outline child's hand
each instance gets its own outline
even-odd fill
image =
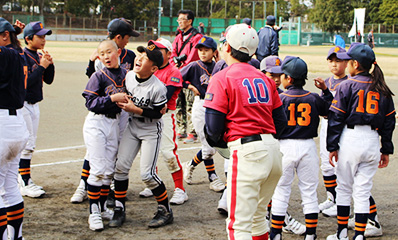
[[[43,55],[41,56],[47,59],[47,60],[51,62],[51,64],[53,64],[53,60],[52,57],[47,51],[43,50],[42,49]]]
[[[42,56],[40,60],[40,66],[44,67],[46,70],[47,68],[51,63],[52,65],[52,57],[51,59],[47,59],[49,58],[47,57]]]
[[[98,51],[96,48],[95,51],[91,54],[90,59],[90,61],[94,61],[99,57],[98,52]]]
[[[18,27],[22,30],[25,28],[25,24],[18,20],[17,19],[14,25]]]
[[[142,115],[143,111],[144,110],[138,107],[137,107],[131,99],[134,97],[126,94],[125,97],[125,101],[123,102],[117,102],[117,105],[122,109],[128,112],[131,112],[140,115]]]
[[[195,96],[200,96],[200,93],[196,87],[191,84],[189,84],[188,87],[188,89],[192,91],[193,92]]]
[[[379,163],[378,168],[383,168],[388,166],[389,162],[389,155],[387,154],[381,154],[380,162]]]
[[[167,103],[160,111],[160,112],[163,116],[166,112],[167,110]]]
[[[336,151],[332,151],[334,152],[330,152],[329,155],[329,162],[334,168],[335,166],[335,161],[337,164],[338,160],[338,152]],[[333,160],[334,158],[334,162]]]
[[[114,102],[122,102],[126,103],[127,101],[125,95],[126,97],[126,93],[117,93],[110,96],[111,97],[111,101]]]
[[[318,77],[314,79],[314,83],[316,87],[322,90],[326,90],[327,88],[327,87],[324,80],[322,78]]]

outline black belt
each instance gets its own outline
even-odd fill
[[[352,129],[354,129],[356,125],[348,124],[347,123],[347,128]],[[371,127],[372,130],[377,130],[377,128],[372,126]]]
[[[110,114],[112,113],[107,114],[95,113],[97,115],[103,115],[108,118],[115,119],[117,118],[118,114],[119,113],[114,113]]]
[[[132,118],[135,119],[141,122],[145,123],[145,119],[144,118],[134,117]]]
[[[12,115],[16,116],[17,114],[17,113],[16,109],[8,109],[10,117]]]
[[[260,141],[262,140],[261,135],[254,135],[250,136],[244,137],[239,140],[241,140],[241,144],[243,144],[255,141]]]

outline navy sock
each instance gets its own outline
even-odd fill
[[[348,229],[348,223],[350,208],[350,206],[339,206],[338,204],[337,209],[337,217],[338,227],[337,236],[339,236],[339,235],[343,229]]]
[[[359,235],[364,235],[368,218],[368,214],[364,214],[356,213],[355,216],[355,234],[354,239]]]
[[[306,229],[306,233],[307,235],[311,235],[316,233],[316,231],[318,220],[318,213],[313,213],[309,214],[305,214]]]
[[[22,239],[22,234],[20,237],[18,233],[22,232],[22,227],[24,212],[24,202],[19,203],[13,206],[9,207],[6,208],[7,214],[7,222],[8,228],[13,228],[14,230],[14,236],[8,236],[12,239]]]
[[[200,150],[195,156],[192,160],[191,163],[192,166],[196,166],[202,162],[203,161],[202,156],[202,150]]]
[[[122,181],[114,180],[115,192],[114,190],[115,201],[119,201],[123,206],[124,211],[125,209],[125,204],[127,192],[129,181],[128,183],[128,179]]]
[[[326,191],[331,193],[333,197],[333,201],[336,202],[336,191],[335,191],[337,184],[337,176],[335,175],[331,175],[333,176],[323,176],[324,180],[324,184],[326,188]]]
[[[31,176],[31,159],[25,159],[21,158],[19,164],[19,173],[21,176],[25,184],[26,185],[27,185],[29,180]]]
[[[83,166],[81,175],[81,179],[85,182],[85,187],[87,191],[87,180],[90,174],[89,172],[90,170],[90,166],[89,161],[85,159],[83,163]]]
[[[101,187],[99,186],[95,186],[88,184],[88,195],[90,207],[90,214],[92,213],[92,209],[91,207],[94,203],[95,204],[99,207],[100,211],[101,209],[99,202],[101,189]]]
[[[158,203],[159,204],[165,206],[168,211],[170,212],[170,208],[168,200],[168,196],[166,188],[163,182],[161,182],[161,184],[157,187],[155,189],[151,190],[155,198]]]

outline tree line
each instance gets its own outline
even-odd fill
[[[15,1],[20,5],[22,9],[31,14],[61,14],[76,17],[94,17],[105,18],[124,17],[130,19],[143,20],[156,22],[159,10],[162,12],[162,16],[176,16],[179,8],[190,9],[199,17],[224,18],[237,18],[241,19],[247,17],[252,18],[254,9],[254,15],[256,19],[264,19],[268,15],[273,15],[275,7],[274,2],[276,2],[277,16],[287,20],[292,17],[302,17],[315,24],[324,31],[331,32],[338,32],[347,30],[347,25],[352,25],[354,14],[354,8],[366,8],[365,24],[398,24],[398,0],[390,0],[386,1],[380,0],[336,0],[332,1],[318,0],[292,0],[288,1],[282,0],[258,0],[254,1],[242,0],[161,0],[162,8],[159,9],[159,0],[83,0],[59,0],[55,1],[49,0],[0,0],[1,6],[12,3],[14,7]],[[34,11],[34,6],[38,7],[39,13]],[[0,11],[4,11],[2,7]],[[13,11],[16,9],[9,9]]]

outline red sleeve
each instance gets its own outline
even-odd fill
[[[180,72],[177,68],[173,67],[172,67],[173,69],[171,70],[169,75],[167,79],[166,86],[169,86],[182,87],[183,79],[182,81],[182,76]]]
[[[219,74],[214,75],[208,86],[207,91],[205,96],[205,100],[204,107],[213,109],[223,113],[226,114],[228,113],[228,102],[227,89],[222,80],[224,80],[225,74],[221,74],[217,73]]]

